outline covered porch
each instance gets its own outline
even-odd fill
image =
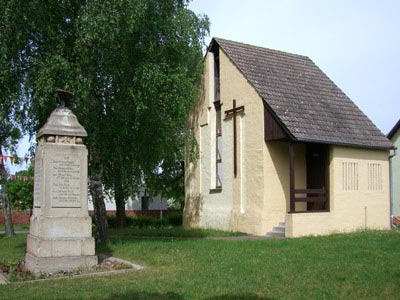
[[[305,185],[301,188],[296,188],[296,174],[295,170],[296,166],[295,142],[289,141],[289,165],[290,195],[288,213],[321,212],[327,212],[330,210],[329,191],[329,145],[313,143],[305,143],[305,170],[302,171],[305,173]]]
[[[310,141],[300,141],[293,136],[287,129],[278,122],[269,109],[265,105],[264,114],[264,139],[266,143],[283,142],[289,149],[289,154],[287,158],[289,162],[289,170],[283,171],[289,173],[289,187],[286,186],[285,189],[289,188],[287,207],[286,211],[291,214],[295,213],[326,212],[330,212],[329,185],[329,168],[330,146],[327,144]]]

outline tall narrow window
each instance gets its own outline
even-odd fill
[[[217,189],[222,187],[222,154],[221,156],[222,150],[222,124],[221,109],[221,105],[219,101],[215,102],[214,102],[216,114],[216,185]]]
[[[219,55],[217,54],[215,54],[214,69],[214,101],[220,101],[220,80],[219,73],[220,75],[219,68]]]

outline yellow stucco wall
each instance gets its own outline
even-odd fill
[[[289,201],[289,144],[282,142],[264,142],[264,111],[263,100],[225,54],[221,50],[220,54],[221,86],[221,100],[223,100],[223,111],[232,108],[232,99],[236,99],[236,106],[244,105],[245,111],[242,117],[242,123],[238,122],[238,132],[242,130],[241,125],[245,124],[243,130],[245,137],[245,142],[241,141],[242,137],[238,134],[238,153],[237,157],[238,163],[238,176],[233,181],[233,197],[232,216],[230,230],[239,231],[257,235],[264,235],[280,222],[284,223]],[[305,188],[306,184],[305,149],[305,144],[297,144],[296,149],[296,162],[295,171],[297,188]],[[296,209],[304,209],[305,203],[297,203]],[[243,197],[245,197],[245,209],[243,209]],[[232,147],[228,147],[227,151],[231,151]],[[245,155],[241,155],[241,151],[245,151]]]
[[[286,142],[271,141],[266,143],[264,147],[264,178],[265,192],[264,199],[266,207],[263,217],[264,228],[263,229],[264,233],[270,230],[280,222],[284,222],[286,214],[290,206],[290,188],[289,153],[289,144]],[[295,188],[300,189],[306,189],[306,171],[305,148],[305,144],[295,144]],[[306,203],[296,203],[296,210],[306,210]]]
[[[239,106],[243,105],[245,110],[237,120],[238,129],[237,140],[237,162],[238,170],[237,177],[233,179],[233,200],[231,230],[251,233],[256,234],[264,234],[262,221],[265,210],[264,195],[264,170],[263,161],[264,139],[262,132],[264,127],[263,114],[263,104],[262,100],[255,90],[233,64],[223,51],[220,51],[220,73],[221,99],[223,102],[223,111],[227,110],[232,108],[233,99],[236,99],[236,105]],[[233,146],[232,142],[228,147],[227,151],[232,152]],[[230,124],[232,129],[232,118],[225,120]],[[242,155],[241,151],[245,151],[245,155]],[[244,208],[243,201],[247,202]],[[226,162],[231,165],[234,162]],[[245,137],[245,141],[241,140]]]
[[[358,230],[371,229],[390,229],[389,218],[390,205],[389,198],[389,184],[388,151],[380,150],[373,150],[339,146],[331,146],[330,159],[330,212],[318,213],[295,213],[286,215],[286,236],[291,237],[297,237],[309,235],[321,235],[333,233],[350,232]]]
[[[215,126],[212,121],[215,117],[215,110],[210,100],[212,96],[213,82],[209,79],[212,74],[212,54],[208,53],[204,62],[203,91],[200,101],[193,114],[198,118],[191,120],[196,139],[201,146],[200,158],[192,164],[186,171],[186,199],[184,213],[184,224],[188,226],[205,228],[209,227],[227,230],[241,231],[256,234],[266,234],[265,222],[264,186],[265,178],[263,165],[265,146],[263,135],[263,103],[261,99],[254,89],[232,63],[223,51],[220,51],[220,99],[223,113],[222,132],[223,146],[222,150],[223,168],[223,186],[221,191],[212,191],[214,174],[213,171],[213,135],[215,131]],[[245,111],[237,117],[237,144],[238,148],[237,159],[238,173],[236,179],[233,175],[233,123],[232,118],[225,118],[225,111],[232,108],[232,99],[236,99],[236,106],[244,105]]]

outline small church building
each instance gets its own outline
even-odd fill
[[[190,127],[197,142],[198,156],[187,154],[185,176],[185,193],[184,226],[246,232],[250,234],[295,237],[347,232],[363,229],[390,229],[389,151],[394,145],[333,82],[307,57],[221,39],[213,38],[205,56],[201,92],[189,120]]]

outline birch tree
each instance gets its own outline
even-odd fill
[[[75,94],[72,109],[89,134],[85,142],[89,151],[89,175],[99,241],[107,241],[107,232],[104,203],[102,199],[103,188],[112,190],[116,199],[118,224],[124,226],[124,207],[126,198],[140,189],[144,179],[169,177],[164,172],[177,172],[171,166],[184,159],[180,154],[187,136],[185,125],[186,116],[197,93],[205,37],[208,33],[209,22],[207,16],[198,16],[188,9],[188,0],[102,0],[80,1],[68,0],[50,1],[34,0],[28,1],[0,0],[1,32],[0,68],[1,99],[10,99],[19,104],[27,116],[21,127],[32,135],[40,128],[55,105],[54,93],[57,88],[71,91]]]

